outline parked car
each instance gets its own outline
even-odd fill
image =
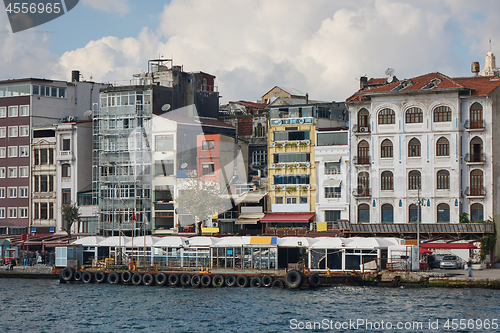
[[[461,259],[458,256],[454,255],[445,255],[442,259],[440,263],[440,268],[443,269],[455,269],[462,268],[463,264]]]

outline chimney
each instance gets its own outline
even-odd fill
[[[78,70],[74,70],[72,71],[71,82],[79,82],[80,72]]]
[[[361,76],[360,79],[360,89],[364,89],[367,85],[368,79],[366,76]]]
[[[308,104],[309,100],[309,96],[307,92],[305,96],[306,98],[306,104]]]
[[[472,74],[473,72],[473,76],[478,76],[478,74],[480,71],[480,66],[479,62],[472,62],[471,69]]]

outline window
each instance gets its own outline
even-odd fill
[[[29,157],[29,146],[20,146],[19,149],[19,156],[22,157]]]
[[[5,167],[0,167],[0,178],[5,178],[6,176],[6,171]]]
[[[69,164],[62,164],[61,167],[61,172],[62,172],[61,176],[64,177],[71,177],[71,165]]]
[[[17,157],[18,149],[18,147],[16,146],[9,146],[8,149],[8,157]]]
[[[393,156],[393,146],[392,142],[388,139],[384,139],[381,145],[381,158],[392,158]]]
[[[309,140],[310,138],[310,132],[308,131],[278,131],[274,132],[274,141],[292,141]]]
[[[422,109],[416,107],[412,107],[406,111],[406,123],[422,123],[423,121],[423,114]]]
[[[71,189],[62,189],[62,204],[71,204]]]
[[[382,207],[382,223],[393,223],[394,221],[393,206],[390,204],[383,204]]]
[[[411,157],[420,157],[421,155],[421,145],[419,140],[415,138],[411,139],[408,145],[408,156]]]
[[[5,198],[5,187],[0,187],[0,198]]]
[[[444,137],[442,137],[438,139],[436,145],[436,155],[439,156],[449,156],[449,140]]]
[[[478,169],[476,169],[471,171],[470,176],[470,195],[474,196],[475,195],[484,195],[483,182],[483,171]]]
[[[62,149],[60,150],[65,151],[70,151],[71,149],[71,143],[70,139],[62,139]]]
[[[214,165],[214,163],[203,163],[202,166],[202,174],[205,175],[214,175],[215,170]]]
[[[347,145],[348,143],[348,133],[346,132],[341,132],[339,133],[318,133],[317,137],[318,139],[317,144],[318,146],[331,145]]]
[[[66,89],[64,88],[59,88],[58,90],[59,92],[58,97],[61,98],[66,98]]]
[[[393,173],[390,171],[383,171],[381,175],[381,190],[394,190],[394,186]]]
[[[8,167],[8,178],[17,178],[17,167]]]
[[[259,122],[255,128],[255,137],[265,137],[266,131],[265,127],[260,123]]]
[[[23,116],[29,116],[29,106],[27,105],[22,105],[24,106],[20,106],[20,112],[21,110],[20,115]]]
[[[23,207],[19,208],[20,219],[21,218],[28,218],[28,208],[26,207]]]
[[[341,173],[340,166],[340,161],[338,162],[325,162],[325,174],[328,175],[339,174]]]
[[[155,150],[158,151],[173,151],[174,149],[174,136],[175,135],[172,134],[168,135],[159,135],[155,136]],[[128,127],[128,119],[126,123],[127,123],[127,129]]]
[[[469,118],[470,116],[470,121],[469,128],[473,129],[478,128],[482,128],[484,127],[483,122],[483,116],[482,118],[483,109],[482,105],[476,102],[471,106],[470,111],[470,113]]]
[[[325,187],[325,198],[340,198],[341,196],[341,187]]]
[[[215,146],[213,140],[208,140],[210,141],[203,141],[202,144],[202,150],[213,150]]]
[[[18,106],[9,106],[8,110],[9,112],[9,117],[17,117],[18,115]]]
[[[310,160],[310,153],[281,153],[277,154],[274,154],[274,163],[292,163],[305,162],[309,162]]]
[[[29,136],[29,126],[25,125],[27,126],[19,126],[19,136],[21,137],[25,137]]]
[[[414,223],[418,221],[418,206],[415,204],[411,204],[409,207],[409,222]]]
[[[170,176],[174,174],[174,161],[172,160],[163,160],[161,161],[155,161],[155,176]]]
[[[6,127],[0,127],[0,138],[5,138],[6,136]]]
[[[309,184],[309,175],[274,175],[274,184],[279,185],[286,184],[284,185],[303,184]]]
[[[437,189],[450,189],[450,175],[449,171],[445,170],[441,170],[437,172]]]
[[[414,170],[409,172],[408,183],[409,181],[409,190],[417,190],[421,188],[421,175],[420,171],[416,170]]]
[[[386,108],[386,109],[381,110],[378,115],[378,123],[381,124],[395,124],[395,112],[391,109]]]
[[[366,172],[361,172],[358,174],[357,181],[358,181],[357,188],[358,195],[362,196],[365,195],[369,195],[369,174]]]
[[[441,106],[434,109],[434,122],[449,122],[451,121],[452,111],[451,113],[451,108],[447,106]]]
[[[483,142],[481,138],[476,136],[470,142],[470,150],[469,161],[472,162],[482,162],[484,161],[483,154]]]
[[[367,141],[365,140],[361,140],[363,141],[359,142],[357,150],[358,150],[358,154],[357,161],[358,164],[369,164],[370,160],[369,155],[369,145]]]
[[[308,200],[308,198],[306,197],[300,197],[300,203],[303,204],[307,204]]]
[[[335,222],[341,219],[341,211],[337,210],[326,210],[325,213],[325,221],[328,222]]]
[[[437,206],[437,222],[450,222],[450,209],[449,205],[445,203],[442,203]]]
[[[275,203],[278,204],[283,204],[283,197],[276,197],[275,199]]]
[[[286,204],[296,204],[297,202],[297,198],[295,197],[286,197]]]
[[[483,205],[479,203],[475,203],[470,206],[470,221],[473,222],[477,222],[482,221],[484,220]]]
[[[0,218],[5,218],[5,208],[0,208]]]
[[[11,218],[17,218],[17,208],[8,208],[8,217]]]
[[[367,109],[363,108],[358,112],[358,127],[360,128],[365,127],[369,127],[369,113]]]
[[[8,131],[9,129],[9,137],[18,137],[18,127],[16,126],[9,126]]]
[[[6,148],[4,147],[0,147],[0,158],[5,158],[6,156]]]
[[[252,165],[257,166],[262,165],[266,165],[267,161],[267,151],[265,150],[260,150],[252,152]]]
[[[0,107],[0,118],[5,118],[6,116],[6,107]]]
[[[19,198],[28,198],[29,193],[28,192],[28,187],[26,186],[23,186],[19,187]]]
[[[28,178],[29,176],[29,167],[27,166],[23,166],[19,167],[19,177],[22,178]]]

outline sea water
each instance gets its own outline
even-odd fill
[[[500,332],[500,291],[484,289],[408,288],[358,287],[340,286],[308,290],[296,290],[261,288],[209,288],[205,289],[99,284],[62,284],[55,280],[0,279],[0,332],[298,332]]]

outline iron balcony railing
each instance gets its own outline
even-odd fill
[[[485,122],[484,120],[474,121],[467,120],[466,122],[465,120],[464,127],[467,129],[484,129],[485,127]]]
[[[464,158],[467,163],[484,163],[485,161],[485,154],[466,154]]]
[[[466,196],[471,197],[481,197],[485,196],[485,188],[482,186],[476,186],[474,187],[467,187],[464,192]]]
[[[370,125],[366,125],[360,126],[356,124],[352,126],[354,127],[353,128],[352,131],[356,134],[368,134],[371,132]]]
[[[371,189],[369,188],[359,187],[355,189],[354,189],[352,193],[353,193],[353,196],[358,197],[370,197],[371,195]]]
[[[353,159],[353,163],[356,165],[369,165],[371,161],[371,160],[370,156],[354,156]]]

